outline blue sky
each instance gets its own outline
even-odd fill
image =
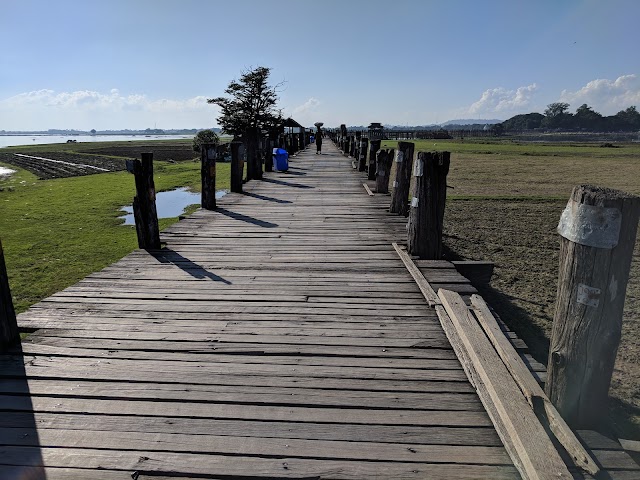
[[[96,129],[137,128],[198,128],[216,125],[217,109],[205,100],[223,94],[224,87],[244,69],[257,65],[271,67],[273,83],[284,82],[279,101],[285,113],[308,125],[321,120],[328,125],[381,123],[405,125],[430,124],[457,118],[508,118],[516,114],[543,110],[547,104],[558,100],[570,102],[572,110],[585,102],[604,114],[612,114],[631,105],[640,106],[640,0],[528,0],[484,1],[432,0],[235,0],[231,2],[194,0],[55,0],[0,0],[0,130],[63,128]]]

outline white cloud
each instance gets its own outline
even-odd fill
[[[322,104],[319,100],[311,96],[306,102],[291,109],[285,108],[284,110],[286,116],[290,116],[303,125],[310,125],[318,121],[317,114],[318,116],[318,107]]]
[[[161,128],[192,128],[214,125],[219,111],[218,107],[207,104],[206,97],[198,96],[186,99],[152,99],[143,94],[122,95],[118,89],[114,88],[107,93],[87,90],[68,92],[58,92],[48,89],[22,93],[0,101],[0,129],[9,130],[36,130],[52,128],[107,129],[132,128],[144,128],[155,125]]]
[[[620,76],[616,80],[600,79],[592,80],[578,90],[574,92],[563,90],[560,96],[559,100],[570,104],[572,110],[586,103],[597,111],[605,115],[610,115],[615,113],[630,106],[640,106],[640,79],[634,74]]]
[[[479,117],[491,115],[496,115],[504,117],[510,115],[523,112],[531,107],[532,99],[538,87],[534,82],[533,84],[512,90],[500,87],[485,90],[480,99],[472,104],[464,113],[475,117]]]

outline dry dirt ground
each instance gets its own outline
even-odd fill
[[[481,292],[509,325],[525,340],[538,360],[546,365],[549,337],[551,333],[557,286],[559,239],[556,229],[561,213],[574,185],[586,183],[620,189],[638,195],[640,191],[640,147],[633,144],[614,151],[575,147],[571,149],[561,148],[556,152],[541,152],[532,147],[532,152],[518,153],[453,153],[448,183],[455,188],[450,190],[445,217],[445,243],[448,255],[466,259],[494,261],[496,266],[490,287]],[[622,336],[611,387],[611,424],[615,434],[622,438],[640,439],[640,238],[636,241],[625,305]]]
[[[500,315],[527,343],[537,359],[546,364],[549,337],[551,333],[557,284],[559,240],[556,231],[558,219],[567,201],[538,201],[484,200],[453,200],[448,202],[445,221],[445,244],[456,256],[466,259],[495,261],[495,271],[489,288],[482,289],[481,293]],[[640,438],[640,238],[636,243],[624,311],[622,340],[619,349],[610,392],[612,399],[612,421],[617,435],[623,438]]]
[[[142,152],[153,151],[155,161],[182,161],[191,160],[197,156],[192,149],[190,141],[170,141],[148,142],[135,141],[129,142],[60,144],[5,148],[0,151],[0,162],[29,170],[41,179],[62,178],[101,173],[101,170],[84,167],[87,165],[111,171],[125,170],[125,159],[139,159]],[[53,162],[39,159],[15,155],[16,153],[53,160]]]
[[[40,179],[45,179],[62,178],[101,173],[105,170],[110,171],[125,170],[125,161],[112,158],[55,151],[49,152],[37,152],[25,151],[25,155],[30,157],[18,156],[13,153],[0,152],[0,162],[18,167],[23,168],[33,173]],[[103,170],[99,170],[95,168],[87,168],[87,166],[96,167]],[[53,160],[53,161],[42,160],[42,158]],[[22,153],[19,150],[15,153]]]

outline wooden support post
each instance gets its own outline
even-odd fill
[[[389,193],[389,184],[390,176],[394,155],[394,149],[385,149],[377,152],[376,157],[376,193]]]
[[[245,146],[246,150],[247,166],[247,180],[257,179],[258,180],[262,178],[262,164],[260,155],[258,141],[259,143],[258,130],[254,128],[250,129],[246,137],[246,142]]]
[[[381,141],[380,139],[371,139],[369,143],[369,151],[368,158],[369,158],[367,170],[368,176],[367,175],[368,180],[376,180],[376,163],[377,159],[376,155],[379,149],[380,149]]]
[[[304,129],[301,129],[299,136],[299,150],[303,150],[306,148],[305,137],[305,133]]]
[[[216,144],[206,143],[201,146],[201,207],[208,210],[215,210],[216,206],[216,200],[215,196],[216,190],[216,162],[218,153]]]
[[[273,172],[273,150],[275,146],[276,142],[271,138],[266,140],[265,156],[264,161],[265,172]]]
[[[127,170],[134,174],[136,189],[136,195],[133,201],[133,207],[139,248],[144,249],[160,249],[159,231],[157,213],[155,200],[156,196],[153,175],[153,153],[141,153],[141,160],[127,160]]]
[[[0,352],[4,351],[7,347],[19,340],[19,334],[16,317],[9,285],[8,277],[1,240],[0,242]]]
[[[620,191],[585,185],[581,185],[574,188],[569,202],[561,217],[558,229],[560,240],[558,289],[549,357],[546,393],[569,425],[576,429],[597,429],[607,417],[608,392],[621,333],[623,307],[640,212],[640,198]]]
[[[361,138],[359,145],[359,166],[358,171],[363,172],[367,170],[367,158],[368,142],[368,138]]]
[[[349,156],[354,157],[355,155],[355,137],[354,135],[350,135],[349,138]]]
[[[413,163],[414,143],[408,142],[399,142],[398,150],[395,157],[396,169],[396,174],[393,186],[392,198],[389,211],[400,215],[407,216],[409,208],[408,198],[412,167]]]
[[[230,184],[231,192],[242,193],[242,184],[244,165],[243,154],[244,154],[241,140],[234,138],[231,143],[231,161]]]
[[[442,236],[446,197],[446,181],[450,163],[450,152],[419,152],[413,170],[414,184],[409,216],[407,246],[410,255],[418,256],[422,259],[439,260],[442,256]]]

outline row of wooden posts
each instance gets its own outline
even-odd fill
[[[395,179],[393,183],[389,212],[408,216],[407,239],[407,247],[409,253],[422,259],[440,259],[442,255],[442,243],[443,225],[446,199],[447,179],[450,163],[450,152],[418,152],[414,160],[414,142],[399,142],[397,150],[391,149],[381,149],[381,139],[368,139],[359,132],[352,134],[341,132],[333,132],[329,135],[344,154],[353,157],[353,167],[367,174],[367,180],[376,180],[376,193],[388,194],[391,172],[395,165]],[[411,186],[411,201],[409,196]]]
[[[558,228],[561,243],[558,289],[547,371],[546,393],[567,422],[575,428],[600,428],[606,419],[608,404],[608,394],[621,334],[623,308],[640,213],[640,198],[620,191],[580,184],[573,191]],[[395,159],[395,177],[391,194],[389,212],[408,216],[407,248],[410,254],[425,259],[440,259],[442,255],[442,235],[446,196],[446,179],[450,164],[450,152],[418,152],[414,160],[414,143],[398,141],[398,149],[381,149],[381,139],[366,139],[361,132],[349,133],[343,129],[330,132],[330,136],[344,154],[353,158],[352,166],[367,174],[367,179],[376,181],[376,193],[389,194],[389,176]],[[414,179],[410,201],[409,192],[412,175]]]
[[[310,132],[299,133],[283,134],[276,138],[258,137],[256,141],[243,141],[234,139],[230,144],[203,144],[201,148],[201,207],[210,210],[216,210],[216,163],[230,150],[231,161],[230,170],[230,191],[236,193],[242,193],[244,181],[262,178],[263,170],[267,172],[273,171],[273,158],[272,153],[274,148],[284,148],[291,156],[310,145]],[[157,249],[161,248],[155,200],[155,187],[153,179],[153,153],[141,153],[141,160],[127,160],[127,170],[135,175],[136,195],[133,202],[133,206],[139,249]],[[246,179],[243,177],[246,170]]]

